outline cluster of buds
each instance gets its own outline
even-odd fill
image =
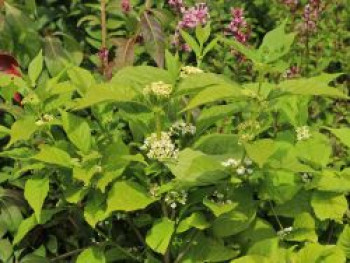
[[[238,125],[238,137],[239,135],[238,143],[241,144],[253,140],[258,133],[260,131],[261,127],[259,122],[254,120],[248,120]]]
[[[122,0],[121,3],[121,8],[122,12],[126,14],[130,12],[132,8],[130,1],[131,0]]]
[[[168,3],[171,7],[172,8],[176,11],[181,11],[184,7],[183,0],[168,0]]]
[[[190,123],[188,124],[181,120],[182,121],[177,121],[170,127],[170,131],[169,131],[171,135],[180,136],[190,135],[194,135],[196,132],[196,127]]]
[[[284,78],[287,79],[292,79],[296,78],[300,76],[300,69],[299,67],[294,65],[295,66],[292,66],[287,70],[286,71],[283,75]]]
[[[54,118],[52,115],[46,114],[44,115],[34,123],[38,126],[42,126],[51,122],[55,119]]]
[[[311,136],[310,128],[307,126],[301,126],[296,128],[297,141],[301,141],[309,139]]]
[[[244,14],[244,10],[241,8],[233,8],[231,11],[232,19],[227,29],[228,33],[233,35],[238,42],[242,43],[246,43],[250,35],[250,30],[247,22],[245,19]]]
[[[317,23],[321,9],[320,4],[320,0],[309,0],[308,4],[305,5],[303,16],[303,25],[302,30],[305,32],[315,32],[317,28]]]
[[[183,7],[183,5],[180,9],[180,13],[181,11],[182,18],[179,22],[176,29],[173,41],[173,45],[174,45],[185,51],[189,51],[190,49],[188,45],[183,43],[183,39],[182,41],[180,34],[180,31],[186,29],[193,29],[197,27],[198,26],[202,26],[206,25],[210,17],[209,11],[207,5],[204,3],[197,3],[196,5],[189,8]]]
[[[228,204],[232,204],[232,200],[228,199],[225,194],[216,190],[214,192],[209,199],[211,202],[222,205]]]
[[[238,176],[242,176],[251,175],[253,172],[252,166],[253,164],[252,160],[248,158],[244,158],[244,160],[242,161],[237,159],[231,158],[229,158],[229,159],[223,162],[222,163],[223,166],[229,168],[233,169]]]
[[[301,173],[300,176],[301,176],[301,180],[305,183],[307,183],[311,182],[313,177],[312,174],[308,173]]]
[[[286,237],[288,235],[293,231],[293,227],[288,227],[286,228],[285,228],[277,232],[277,235],[282,239]]]
[[[179,192],[177,191],[171,191],[168,193],[166,195],[164,200],[166,204],[170,206],[173,210],[174,209],[178,206],[178,204],[184,205],[186,204],[188,195],[186,191],[183,190]]]
[[[160,82],[154,82],[149,85],[148,85],[143,89],[143,93],[146,95],[153,95],[160,98],[169,98],[173,90],[172,86],[171,84],[167,84],[162,81],[158,81]]]
[[[182,78],[186,78],[191,75],[200,74],[204,72],[204,71],[197,67],[189,66],[185,66],[181,68],[180,77]]]
[[[283,4],[287,6],[291,9],[295,9],[298,5],[299,4],[299,0],[283,0]]]
[[[141,150],[147,151],[147,157],[151,159],[155,159],[161,161],[168,159],[177,159],[179,151],[174,144],[171,139],[170,134],[166,132],[162,132],[160,138],[158,138],[157,134],[154,133],[145,139],[143,146],[141,146]]]

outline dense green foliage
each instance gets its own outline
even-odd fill
[[[195,1],[184,1],[181,10],[172,4],[179,1],[118,1],[46,0],[0,1],[0,50],[0,81],[0,262],[38,263],[55,262],[99,263],[114,262],[182,263],[213,262],[251,263],[344,263],[350,261],[350,214],[348,200],[350,189],[349,32],[350,24],[349,7],[345,1],[276,1],[261,0],[239,1],[207,1],[207,5],[197,5],[202,21],[189,16]],[[306,16],[307,4],[314,9],[311,18]]]

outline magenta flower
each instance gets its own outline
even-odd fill
[[[182,6],[180,10],[182,17],[181,21],[179,21],[173,38],[172,44],[182,50],[187,52],[190,51],[190,47],[186,44],[182,42],[184,42],[181,37],[180,32],[181,30],[188,29],[193,29],[200,25],[203,26],[207,23],[210,17],[209,10],[206,4],[204,3],[199,3],[194,6],[187,8]],[[170,0],[169,0],[169,4],[174,1]]]
[[[132,7],[130,1],[131,0],[122,0],[121,3],[121,8],[124,14],[125,13],[129,13],[131,11]]]
[[[183,0],[168,0],[168,4],[175,10],[177,11],[181,11],[184,7]]]
[[[245,19],[244,14],[244,10],[241,8],[233,8],[231,11],[232,19],[227,29],[228,33],[234,36],[236,40],[240,42],[241,43],[246,43],[248,40],[250,35],[249,28],[247,21]]]

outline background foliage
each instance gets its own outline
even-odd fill
[[[239,1],[137,1],[111,0],[107,1],[18,0],[0,2],[0,148],[0,262],[150,262],[232,262],[236,263],[265,262],[347,262],[350,256],[349,206],[350,179],[349,48],[350,8],[346,0],[274,1],[261,0]]]

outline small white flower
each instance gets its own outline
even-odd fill
[[[293,227],[286,227],[288,228],[284,228],[284,229],[277,232],[277,235],[281,237],[282,238],[283,238],[289,234],[293,231]]]
[[[170,204],[170,207],[173,209],[175,209],[177,206],[178,205],[174,202]]]
[[[145,139],[144,143],[140,148],[141,150],[148,151],[146,155],[147,155],[148,158],[152,159],[156,159],[161,161],[165,159],[177,159],[179,151],[176,147],[174,143],[172,142],[169,134],[165,132],[161,132],[161,137],[162,138],[158,139],[156,134],[154,133]]]
[[[185,205],[187,201],[187,197],[188,195],[186,191],[176,192],[178,191],[169,191],[171,192],[167,193],[164,199],[165,202],[173,209],[175,209],[177,206],[177,204]]]
[[[239,166],[241,162],[238,160],[233,158],[229,158],[229,159],[221,163],[223,165],[221,166],[227,167],[231,167],[235,168]]]
[[[204,71],[196,67],[190,66],[185,66],[181,68],[180,77],[182,78],[186,78],[191,75],[198,74],[204,73],[202,72]]]
[[[176,121],[170,128],[170,134],[173,135],[178,135],[183,136],[188,134],[189,135],[194,135],[196,132],[196,127],[190,123],[188,124],[181,120],[182,121]]]
[[[309,139],[311,136],[310,130],[308,126],[301,126],[296,128],[297,140],[300,141]]]
[[[250,166],[254,163],[253,162],[250,158],[246,157],[244,160],[244,164],[248,166]]]
[[[102,173],[102,169],[103,171],[102,166],[98,165],[97,165],[95,167],[95,171],[98,173]]]
[[[169,98],[170,94],[172,93],[173,89],[171,84],[167,84],[162,81],[158,81],[160,82],[154,82],[144,88],[143,93],[146,95],[153,95],[158,97]]]
[[[252,174],[253,173],[253,169],[249,168],[246,170],[248,174]]]
[[[244,175],[246,171],[246,168],[243,166],[241,166],[236,169],[236,173],[239,175]]]

